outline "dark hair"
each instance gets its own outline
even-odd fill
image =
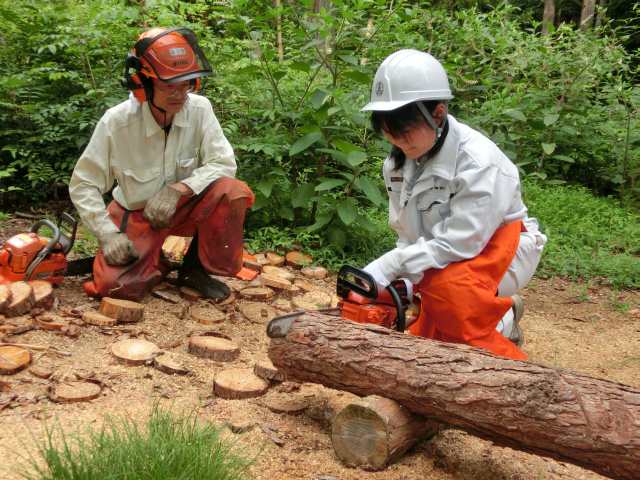
[[[425,121],[424,117],[417,106],[417,101],[411,103],[390,111],[373,111],[371,117],[371,124],[373,129],[377,134],[382,135],[385,131],[396,138],[405,134],[413,127]],[[394,160],[394,169],[398,169],[403,167],[406,159],[404,152],[396,146],[393,146],[390,153],[390,157]],[[428,112],[433,114],[437,105],[444,102],[439,100],[422,101]]]

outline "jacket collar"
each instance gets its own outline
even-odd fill
[[[148,100],[141,104],[143,122],[145,130],[146,137],[150,137],[163,130],[161,126],[156,121],[151,111]],[[173,127],[188,127],[188,119],[189,97],[182,108],[174,117],[172,123]]]

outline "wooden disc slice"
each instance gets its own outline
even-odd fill
[[[216,375],[214,381],[213,390],[216,395],[226,399],[240,399],[257,397],[262,395],[268,390],[269,384],[264,380],[256,376],[251,369],[236,368],[225,370]]]
[[[117,323],[116,319],[109,317],[98,312],[93,310],[88,310],[82,313],[82,320],[86,323],[90,325],[99,326],[113,326]]]
[[[194,307],[190,309],[191,316],[196,322],[207,325],[211,325],[223,322],[226,318],[225,314],[214,307],[212,306],[206,308],[202,307]]]
[[[218,361],[231,361],[237,358],[240,353],[240,349],[237,344],[230,340],[224,338],[211,336],[194,336],[189,339],[188,350],[191,353],[199,357],[208,358]]]
[[[0,374],[7,375],[15,374],[26,367],[31,363],[31,353],[27,350],[23,348],[8,345],[4,346],[0,346]]]
[[[309,405],[309,400],[301,396],[297,396],[289,394],[277,392],[271,392],[259,402],[275,413],[295,414],[303,412]]]
[[[324,267],[318,266],[311,266],[302,268],[301,273],[305,276],[310,278],[319,279],[323,279],[327,277],[328,271]]]
[[[290,300],[280,298],[273,301],[272,306],[280,311],[289,312],[292,310],[292,305]]]
[[[265,274],[274,275],[290,281],[295,280],[295,274],[285,268],[278,267],[274,266],[266,266],[262,269]]]
[[[140,365],[154,359],[154,358],[160,351],[158,346],[151,342],[141,339],[126,339],[112,344],[111,349],[113,355],[120,360],[129,365]]]
[[[307,280],[299,278],[295,280],[294,285],[304,292],[309,292],[315,290],[317,287]]]
[[[254,366],[254,373],[261,378],[270,381],[275,381],[280,382],[285,381],[285,377],[284,373],[278,370],[273,364],[270,359],[264,359],[256,362]]]
[[[9,284],[9,288],[11,292],[11,298],[5,310],[5,315],[11,317],[25,314],[31,310],[35,303],[35,298],[33,288],[27,283],[23,281],[20,281]]]
[[[284,257],[273,252],[267,252],[265,256],[270,265],[277,266],[279,266],[284,265],[285,261]]]
[[[48,395],[51,400],[58,403],[70,403],[88,401],[98,398],[101,394],[102,388],[100,384],[96,382],[84,381],[73,381],[71,382],[66,382],[51,386],[48,391]]]
[[[28,371],[33,375],[39,378],[43,379],[47,379],[52,376],[53,372],[50,368],[45,367],[43,366],[35,365],[30,367]]]
[[[140,303],[127,300],[118,299],[107,297],[103,297],[101,303],[99,310],[103,315],[116,319],[118,323],[134,323],[143,320],[144,310],[144,305]]]
[[[38,327],[44,330],[51,331],[60,331],[69,325],[69,323],[61,317],[48,313],[35,317],[35,322]]]
[[[276,316],[276,312],[274,308],[264,303],[252,302],[247,302],[239,305],[240,312],[250,321],[254,323],[263,324],[267,323]]]
[[[180,293],[182,297],[189,301],[194,302],[195,302],[202,298],[202,295],[196,290],[189,287],[183,286],[181,287],[180,288]]]
[[[281,290],[287,290],[291,289],[292,285],[290,281],[280,276],[271,274],[263,273],[260,277],[262,284],[266,286]]]
[[[3,314],[7,306],[9,305],[11,297],[11,291],[7,285],[0,285],[0,314]]]
[[[33,288],[34,294],[34,301],[35,299],[34,307],[43,308],[41,309],[50,310],[53,306],[55,298],[52,284],[47,281],[41,280],[34,280],[27,283]]]
[[[270,265],[270,263],[265,254],[261,253],[255,255],[256,261],[256,262],[262,266],[269,265]]]
[[[297,308],[308,310],[315,310],[329,307],[331,305],[332,299],[331,295],[325,292],[318,290],[308,292],[300,297],[294,297],[292,300],[293,305]]]
[[[172,290],[161,288],[152,290],[152,295],[156,297],[166,301],[170,303],[176,304],[180,303],[180,296]]]
[[[291,251],[286,254],[285,258],[286,260],[286,264],[298,269],[300,269],[309,265],[312,263],[312,257],[301,252],[297,251]]]
[[[269,288],[265,287],[250,287],[244,289],[239,292],[242,297],[251,299],[260,300],[265,300],[269,299],[274,296],[274,291]]]
[[[163,372],[169,374],[174,374],[183,375],[189,373],[189,371],[182,363],[177,355],[166,352],[160,355],[159,355],[154,358],[154,367]]]

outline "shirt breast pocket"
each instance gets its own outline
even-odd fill
[[[423,192],[417,202],[417,210],[424,230],[430,233],[435,225],[446,218],[449,214],[450,210],[449,204],[450,194],[448,188],[435,186]]]
[[[190,176],[197,166],[197,157],[193,156],[194,157],[183,158],[178,160],[176,164],[176,177],[178,181],[186,178]]]

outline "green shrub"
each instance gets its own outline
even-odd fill
[[[30,471],[22,473],[27,480],[94,480],[98,479],[157,480],[198,480],[205,479],[238,480],[249,477],[246,472],[249,462],[234,452],[228,444],[219,439],[217,430],[209,424],[199,424],[195,415],[175,416],[156,407],[150,416],[145,429],[141,429],[130,419],[107,418],[102,430],[79,434],[73,443],[61,430],[56,436],[56,430],[48,429],[46,441],[40,446],[39,458],[32,458]]]

